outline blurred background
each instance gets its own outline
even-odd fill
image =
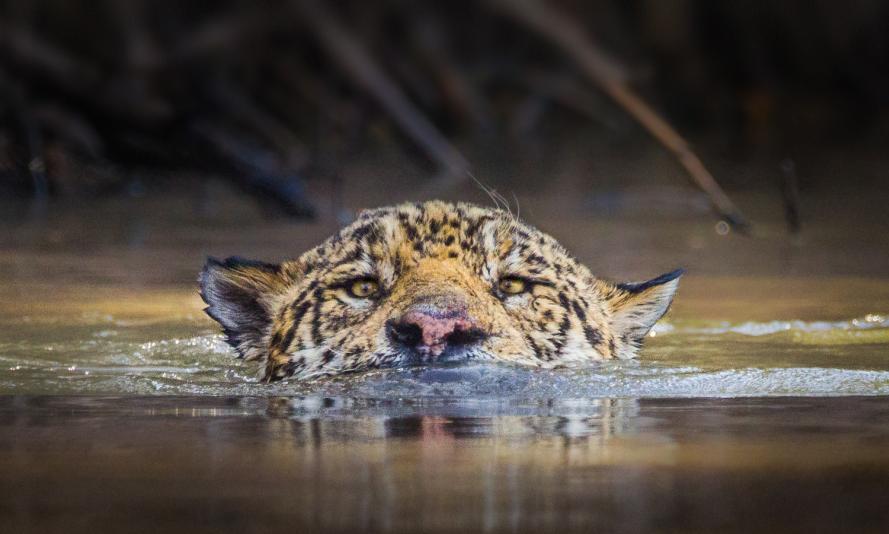
[[[0,0],[0,520],[11,532],[238,531],[461,531],[887,532],[889,408],[889,2],[878,0],[188,0]],[[236,360],[198,295],[196,278],[208,255],[277,261],[295,257],[325,239],[364,208],[436,198],[503,207],[554,236],[599,277],[643,281],[681,266],[688,269],[669,315],[650,333],[641,359],[550,372],[497,366],[392,370],[327,381],[259,383],[260,364]]]
[[[55,266],[68,257],[68,274],[144,283],[191,280],[203,254],[243,254],[275,259],[295,256],[349,220],[363,207],[434,198],[504,205],[556,236],[596,271],[612,276],[646,277],[679,264],[710,274],[737,274],[878,276],[888,271],[885,179],[889,170],[889,5],[884,2],[655,0],[341,1],[302,0],[155,2],[144,0],[0,0],[0,240],[7,270],[22,277],[39,261]],[[166,267],[144,267],[159,258]]]

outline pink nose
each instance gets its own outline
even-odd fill
[[[471,324],[467,319],[460,317],[439,317],[418,311],[412,311],[402,316],[401,323],[419,327],[421,334],[419,346],[426,346],[432,354],[436,355],[443,351],[446,346],[448,337],[457,330],[463,331],[471,328]]]
[[[443,353],[448,346],[466,345],[477,341],[483,337],[482,333],[464,311],[431,309],[422,308],[408,311],[398,319],[390,322],[388,326],[390,337],[397,343],[415,349],[422,354],[437,357]]]

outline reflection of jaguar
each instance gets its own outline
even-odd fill
[[[530,415],[526,406],[488,410],[484,402],[476,399],[466,405],[455,399],[428,402],[420,408],[410,402],[380,405],[376,402],[367,403],[348,397],[311,397],[275,397],[268,399],[266,414],[272,419],[290,421],[299,425],[298,435],[306,440],[345,442],[356,439],[371,440],[394,438],[418,438],[422,441],[452,441],[464,438],[494,438],[508,441],[512,440],[560,438],[567,444],[586,445],[603,444],[613,437],[636,434],[640,401],[630,398],[605,398],[574,400],[549,399],[544,409]],[[302,435],[303,431],[313,435]]]
[[[230,258],[222,262],[209,259],[200,277],[201,295],[208,305],[207,313],[221,324],[229,342],[245,360],[264,360],[266,381],[292,376],[306,377],[385,367],[469,360],[498,360],[552,369],[596,360],[634,357],[645,336],[670,305],[681,271],[675,271],[644,283],[614,284],[597,278],[575,260],[553,238],[525,224],[505,211],[435,201],[366,211],[350,226],[295,260],[276,265]]]

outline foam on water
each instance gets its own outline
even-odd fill
[[[297,395],[387,399],[476,399],[483,402],[498,399],[581,399],[595,397],[701,397],[822,395],[889,395],[889,355],[883,350],[889,337],[889,318],[878,314],[837,322],[775,321],[759,323],[709,324],[662,323],[653,333],[655,337],[641,360],[600,362],[584,369],[542,370],[499,364],[476,364],[443,368],[390,369],[306,382],[293,381],[269,385],[258,383],[259,365],[236,360],[221,336],[216,333],[145,341],[145,331],[134,332],[125,326],[92,325],[89,335],[70,333],[71,340],[39,342],[15,340],[0,343],[0,389],[1,393],[251,395]],[[845,351],[842,345],[862,342],[851,335],[867,334],[863,340],[871,344],[871,359],[879,364],[854,368],[843,354],[855,354],[860,361],[861,347]],[[774,355],[803,354],[796,360],[778,360]],[[806,358],[810,354],[819,354],[819,359]]]
[[[713,326],[699,327],[688,326],[678,328],[667,321],[658,323],[652,331],[656,335],[673,333],[717,335],[731,333],[749,336],[763,336],[786,332],[812,333],[817,332],[838,332],[889,328],[889,317],[877,314],[869,314],[862,317],[846,321],[788,321],[746,322],[734,325],[726,321]]]
[[[497,365],[476,365],[443,369],[394,370],[369,373],[352,378],[317,384],[303,389],[303,393],[373,398],[448,398],[461,399],[469,397],[480,399],[580,399],[590,397],[710,397],[881,394],[889,394],[889,371],[869,371],[813,368],[763,369],[748,368],[717,371],[708,371],[695,367],[669,367],[641,362],[617,362],[586,369],[548,371]]]

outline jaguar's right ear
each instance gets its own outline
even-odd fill
[[[267,341],[272,320],[273,307],[276,297],[282,294],[296,280],[290,270],[284,267],[288,264],[278,265],[231,257],[221,261],[212,258],[208,259],[199,277],[201,297],[207,305],[205,312],[222,326],[227,342],[246,360],[262,359],[266,356],[268,345]]]

